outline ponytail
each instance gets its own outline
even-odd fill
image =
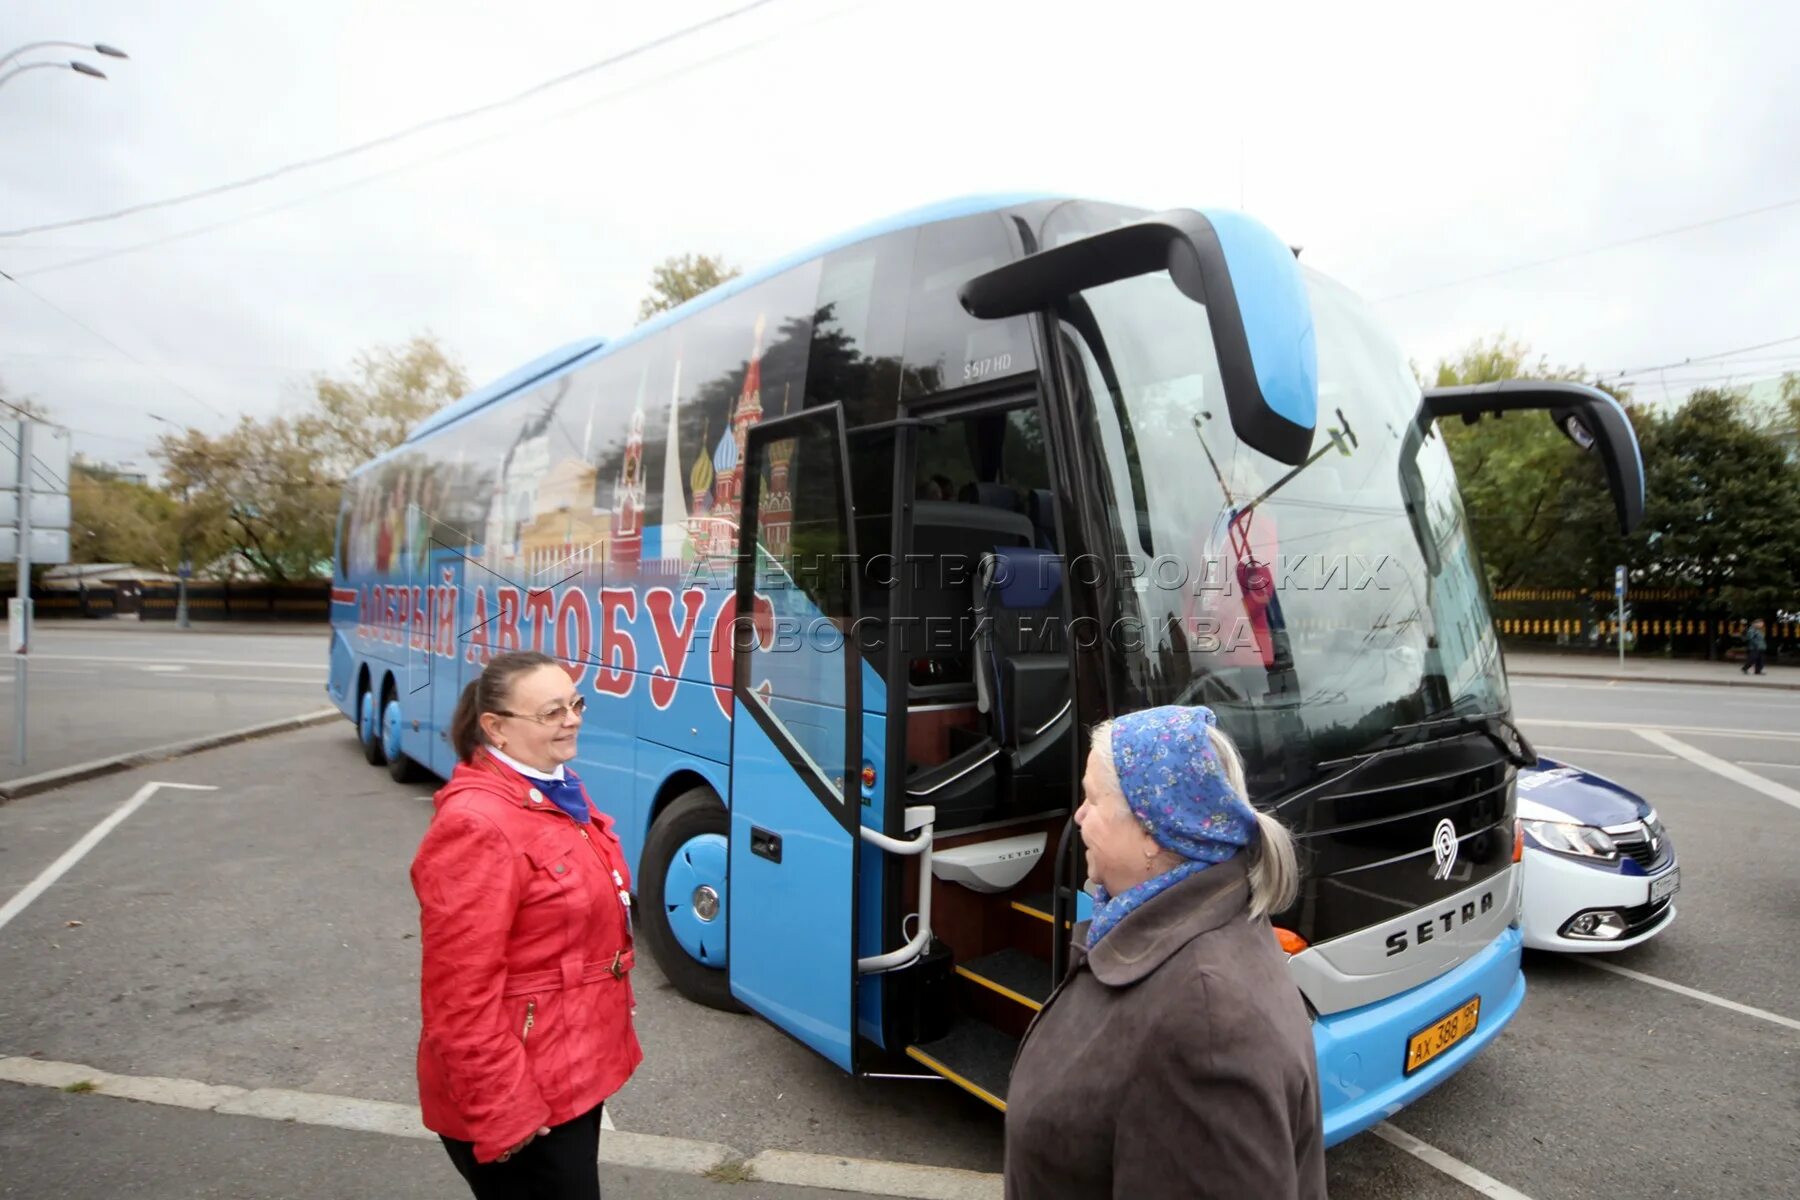
[[[467,685],[460,696],[450,723],[450,739],[459,761],[468,762],[487,741],[480,719],[486,713],[504,711],[513,684],[519,677],[543,666],[560,666],[558,660],[536,651],[510,651],[492,657],[478,677]]]

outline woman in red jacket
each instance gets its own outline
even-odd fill
[[[602,1103],[624,1084],[643,1057],[631,1021],[633,1001],[628,973],[634,963],[627,866],[610,820],[595,810],[566,762],[574,757],[585,704],[556,660],[541,653],[497,654],[460,698],[450,733],[461,763],[435,798],[436,811],[410,872],[421,909],[423,1022],[418,1067],[423,1122],[441,1138],[477,1200],[505,1197],[573,1200],[598,1198],[597,1147]]]

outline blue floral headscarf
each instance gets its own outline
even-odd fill
[[[1116,718],[1111,725],[1112,760],[1129,810],[1157,844],[1183,858],[1182,864],[1115,897],[1099,887],[1087,945],[1093,948],[1123,917],[1154,896],[1207,867],[1232,858],[1259,835],[1255,811],[1227,777],[1209,732],[1217,723],[1215,714],[1207,707],[1162,706]]]

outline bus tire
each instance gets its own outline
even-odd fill
[[[716,1010],[741,1013],[745,1008],[731,994],[725,954],[729,907],[725,884],[725,859],[730,814],[709,787],[696,787],[675,798],[655,821],[645,841],[637,883],[642,933],[660,970],[684,997]],[[717,899],[717,912],[709,921],[701,916],[712,900],[700,892],[707,888]]]
[[[375,695],[372,689],[365,687],[360,693],[358,701],[358,734],[365,759],[370,765],[380,766],[386,761],[382,749]]]
[[[400,732],[403,720],[403,713],[397,697],[390,691],[382,710],[382,747],[389,775],[395,782],[404,784],[417,781],[422,775],[421,768],[401,749]]]

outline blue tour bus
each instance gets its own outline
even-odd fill
[[[350,479],[339,516],[329,690],[374,762],[402,777],[454,767],[446,726],[460,690],[493,652],[533,647],[560,657],[591,704],[577,767],[633,859],[643,941],[680,992],[707,1006],[751,1009],[849,1072],[935,1072],[1003,1109],[1013,1049],[1065,964],[1071,925],[1087,911],[1081,844],[1070,832],[1088,729],[1112,714],[1166,702],[1210,704],[1244,753],[1253,797],[1295,831],[1305,874],[1300,898],[1275,924],[1314,1021],[1329,1143],[1366,1128],[1432,1088],[1496,1036],[1522,1002],[1513,778],[1531,752],[1517,735],[1484,585],[1436,418],[1538,408],[1603,462],[1624,525],[1642,512],[1642,471],[1628,423],[1604,394],[1571,385],[1525,383],[1423,392],[1366,306],[1241,213],[1143,210],[1072,198],[1004,196],[952,202],[864,228],[710,292],[616,339],[569,345],[448,406]]]

